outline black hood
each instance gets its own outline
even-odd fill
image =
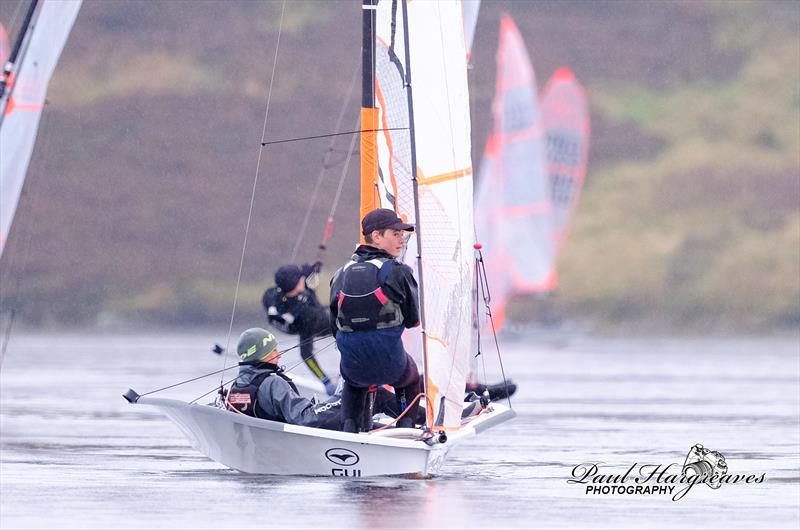
[[[352,258],[360,261],[364,261],[372,259],[395,259],[395,257],[385,251],[369,245],[359,245],[355,251]]]

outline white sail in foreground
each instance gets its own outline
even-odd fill
[[[494,128],[486,147],[480,171],[476,199],[476,229],[478,241],[483,244],[487,276],[491,295],[491,306],[496,329],[500,329],[504,322],[506,302],[514,294],[553,290],[557,282],[553,260],[554,255],[552,209],[546,163],[543,127],[538,101],[535,75],[523,40],[510,16],[505,15],[501,21],[497,66],[496,92],[493,104]]]
[[[48,84],[81,6],[81,0],[44,0],[37,6],[15,61],[7,79],[5,89],[0,100],[0,256],[3,251],[9,233],[23,185],[35,142]]]
[[[553,226],[556,251],[560,248],[565,238],[581,192],[586,174],[590,133],[590,117],[585,91],[568,68],[562,67],[556,71],[546,85],[541,97],[542,117],[546,135],[547,166],[553,206]]]
[[[409,2],[407,6],[417,172],[419,218],[416,218],[410,142],[408,96],[403,83],[407,72],[402,11],[402,3],[383,0],[378,4],[376,57],[376,91],[381,129],[399,129],[378,133],[378,154],[381,206],[395,211],[418,228],[408,243],[404,261],[417,271],[417,236],[421,242],[422,271],[421,296],[424,306],[425,346],[418,328],[405,333],[406,349],[419,360],[424,350],[426,391],[434,410],[428,424],[451,427],[459,425],[469,361],[472,317],[470,292],[473,280],[473,198],[469,104],[461,5],[458,1]]]

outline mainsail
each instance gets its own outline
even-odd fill
[[[377,206],[393,209],[403,218],[417,225],[417,230],[408,243],[404,261],[414,269],[421,288],[423,328],[407,331],[404,338],[407,351],[424,360],[426,391],[430,403],[428,425],[454,427],[459,425],[470,354],[472,262],[473,226],[473,199],[469,106],[464,29],[461,2],[452,0],[433,2],[412,2],[381,0],[377,3],[375,47],[375,122],[362,121],[362,128],[377,128],[376,148],[377,170],[362,172],[362,210]],[[362,168],[372,155],[364,150],[362,142]]]
[[[568,68],[564,67],[557,70],[546,85],[541,97],[542,117],[546,135],[547,166],[553,206],[554,239],[557,251],[564,240],[583,185],[586,173],[590,132],[590,120],[585,91]]]
[[[81,0],[40,0],[33,2],[30,8],[27,27],[23,29],[9,58],[9,69],[4,73],[0,85],[0,195],[0,256],[3,251],[22,189],[35,142],[48,84],[67,38],[81,6]]]
[[[537,96],[535,76],[523,40],[510,16],[505,15],[501,21],[497,66],[496,92],[493,104],[494,128],[486,147],[480,170],[476,200],[476,235],[483,245],[495,327],[499,329],[503,325],[506,302],[513,293],[552,291],[557,281],[553,260],[554,254],[552,215],[552,207],[546,169],[543,127]]]

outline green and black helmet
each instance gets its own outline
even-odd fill
[[[276,349],[278,344],[276,339],[273,334],[262,328],[250,328],[242,333],[238,339],[237,352],[241,363],[254,364],[263,360]]]

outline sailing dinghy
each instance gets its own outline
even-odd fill
[[[492,296],[491,308],[496,329],[503,328],[507,302],[516,294],[550,294],[556,289],[558,282],[556,259],[575,209],[586,172],[589,137],[589,116],[585,92],[568,68],[560,68],[547,83],[540,99],[537,94],[535,74],[520,33],[509,15],[504,15],[500,28],[500,42],[498,47],[496,92],[493,105],[494,129],[487,143],[481,168],[476,196],[476,229],[479,240],[486,248],[486,269]]]
[[[478,414],[462,421],[464,391],[469,363],[472,328],[471,288],[473,280],[473,196],[466,53],[461,2],[454,0],[431,2],[387,0],[363,0],[362,10],[364,36],[362,54],[363,74],[361,124],[361,214],[380,206],[390,208],[417,227],[403,259],[414,269],[420,288],[422,327],[405,332],[406,348],[423,359],[427,424],[421,429],[388,428],[377,432],[353,434],[285,424],[236,414],[215,406],[141,396],[130,390],[125,396],[130,402],[155,406],[173,420],[200,452],[220,463],[243,472],[264,474],[359,477],[389,475],[425,477],[438,473],[448,452],[457,444],[515,416],[510,407],[492,402]]]

